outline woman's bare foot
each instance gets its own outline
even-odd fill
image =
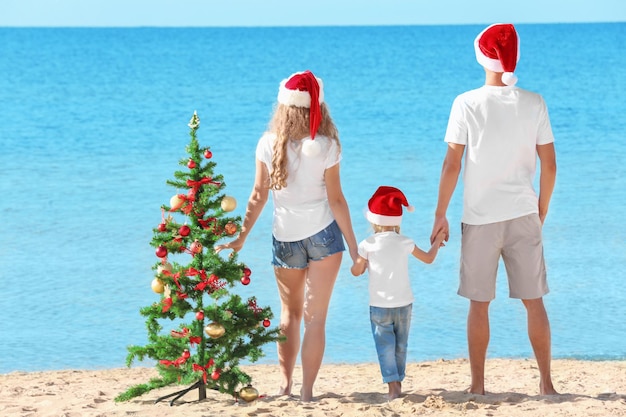
[[[391,400],[395,399],[400,397],[401,393],[401,382],[399,381],[393,381],[388,383],[389,390],[388,395],[388,399]]]
[[[291,395],[292,381],[291,381],[287,384],[281,385],[276,395],[278,396],[282,396],[286,395],[289,396]]]

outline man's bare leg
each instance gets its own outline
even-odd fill
[[[540,395],[555,395],[559,393],[554,389],[551,377],[551,333],[549,321],[542,298],[528,300],[522,300],[527,310],[528,334],[537,362],[540,374],[540,388],[539,386]]]
[[[471,300],[467,324],[467,332],[469,356],[471,373],[471,386],[468,392],[481,395],[485,395],[484,382],[484,372],[487,348],[489,343],[490,334],[489,321],[489,302],[480,302]]]

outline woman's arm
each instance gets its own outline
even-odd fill
[[[261,213],[268,199],[269,193],[269,174],[266,165],[257,159],[254,185],[247,204],[246,212],[241,230],[236,239],[226,244],[217,245],[215,248],[216,253],[224,249],[233,249],[236,253],[242,248],[247,237]]]
[[[333,166],[326,169],[324,174],[329,205],[335,219],[341,231],[348,246],[351,259],[356,263],[359,257],[356,239],[353,229],[348,205],[343,194],[340,179],[340,173],[339,162]]]

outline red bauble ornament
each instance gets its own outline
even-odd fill
[[[204,156],[206,159],[210,159],[212,157],[212,153],[211,151],[207,149],[206,151],[205,149]]]
[[[231,236],[235,234],[237,231],[237,225],[231,222],[228,222],[224,227],[224,229],[227,234]]]
[[[184,225],[180,227],[178,232],[181,236],[185,237],[189,235],[191,230],[189,226],[185,225]]]
[[[248,276],[243,276],[241,279],[241,283],[244,285],[249,285],[251,281],[250,277]]]
[[[156,251],[155,252],[157,257],[163,258],[167,256],[167,249],[165,246],[161,245],[156,249]]]
[[[196,319],[200,321],[204,319],[204,312],[202,311],[198,311],[196,314]]]
[[[221,370],[217,369],[213,371],[211,375],[211,379],[216,380],[218,380],[220,377],[220,371]]]
[[[189,159],[189,160],[187,164],[188,168],[192,169],[196,167],[196,164],[194,160],[193,159]]]
[[[194,254],[197,254],[202,252],[203,248],[202,244],[197,240],[195,240],[190,246],[189,250]]]
[[[189,351],[185,349],[183,352],[182,357],[186,359],[188,359],[190,357],[190,353]]]
[[[270,320],[266,318],[267,319],[264,319],[262,323],[264,327],[268,328],[271,324]]]
[[[163,222],[159,224],[158,229],[161,232],[165,232],[166,230],[166,226],[167,226],[165,222]]]
[[[244,276],[249,277],[251,275],[251,271],[250,268],[246,267],[245,268],[244,266],[243,271]]]

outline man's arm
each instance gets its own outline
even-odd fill
[[[439,187],[438,200],[437,207],[435,213],[435,219],[431,236],[431,244],[434,242],[435,238],[440,231],[445,232],[445,241],[449,240],[449,227],[446,215],[449,203],[455,190],[462,164],[462,159],[465,147],[465,145],[452,143],[448,143],[448,149],[443,164]]]
[[[536,147],[538,156],[540,161],[539,207],[538,206],[540,220],[541,219],[542,225],[547,215],[549,205],[554,188],[556,179],[556,172],[557,170],[554,143],[550,143],[545,145],[539,145]]]

